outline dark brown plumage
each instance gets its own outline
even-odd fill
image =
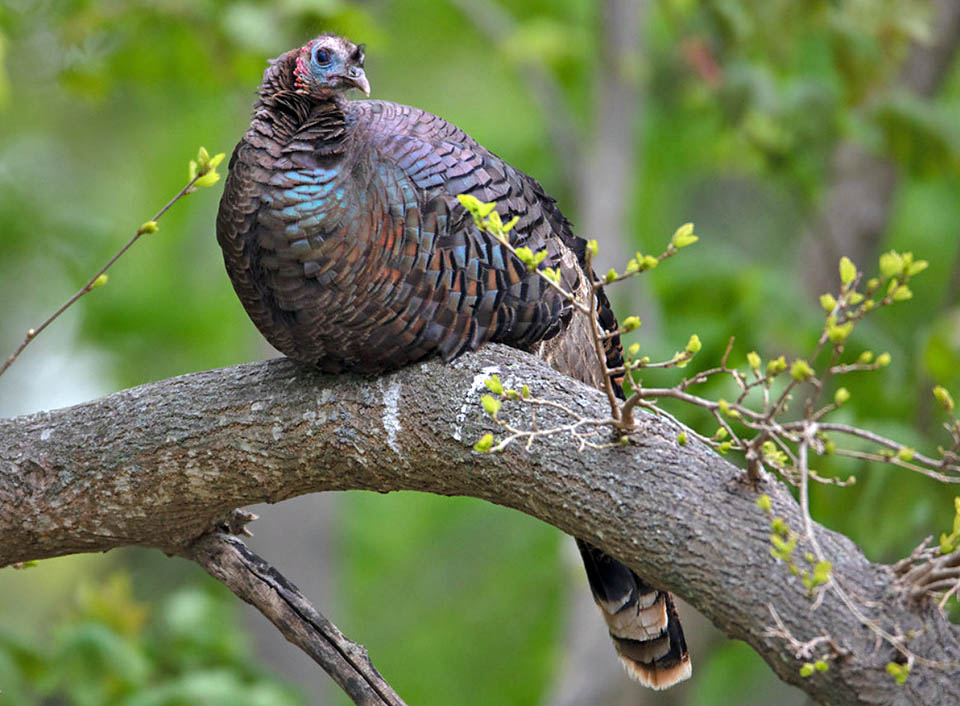
[[[549,252],[545,264],[559,269],[564,286],[586,297],[593,274],[585,264],[585,244],[537,181],[503,161],[451,123],[416,108],[383,101],[347,101],[342,94],[351,86],[370,92],[363,68],[363,48],[339,36],[323,35],[273,61],[264,74],[250,128],[234,151],[217,220],[217,233],[228,272],[238,296],[260,332],[284,354],[328,371],[384,372],[436,354],[448,360],[492,340],[537,353],[561,371],[596,386],[602,385],[585,321],[496,240],[479,231],[456,197],[465,192],[484,202],[495,201],[502,220],[519,219],[511,234],[511,244]],[[661,689],[689,675],[689,658],[670,595],[651,588],[625,566],[578,539],[592,590],[628,673],[649,686]],[[603,292],[598,297],[600,323],[609,331],[618,325]],[[623,361],[619,339],[613,338],[607,352],[611,368]]]

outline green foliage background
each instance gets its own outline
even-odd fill
[[[660,0],[649,4],[640,54],[629,70],[643,88],[636,181],[627,209],[635,248],[658,253],[677,224],[695,220],[701,241],[647,277],[654,295],[637,338],[653,358],[669,357],[696,331],[705,344],[697,360],[712,364],[735,334],[734,364],[755,348],[765,357],[805,353],[822,326],[822,312],[800,276],[801,244],[830,183],[829,157],[840,141],[850,140],[896,160],[902,173],[883,247],[912,251],[932,265],[913,285],[914,300],[857,327],[850,348],[892,352],[892,367],[847,384],[854,396],[842,416],[920,448],[936,448],[939,420],[928,389],[937,381],[960,395],[960,73],[955,68],[935,100],[917,100],[895,86],[909,42],[925,36],[930,3],[919,0],[844,0],[798,3],[781,0]],[[577,194],[566,191],[540,109],[521,76],[531,61],[554,74],[582,127],[588,128],[602,4],[586,0],[520,0],[509,4],[518,26],[498,42],[487,41],[453,5],[431,0],[288,0],[229,2],[222,0],[6,0],[0,3],[0,328],[0,351],[12,350],[24,333],[71,294],[186,180],[186,163],[200,145],[227,153],[243,132],[264,61],[328,28],[368,43],[368,72],[375,97],[417,105],[456,122],[501,156],[538,178],[576,224]],[[560,670],[565,601],[586,584],[565,565],[562,535],[528,518],[478,502],[421,496],[346,494],[337,504],[330,571],[336,586],[334,604],[321,606],[346,632],[368,646],[379,668],[411,703],[530,704],[545,700]],[[233,599],[183,565],[152,552],[51,560],[27,572],[0,571],[0,686],[7,703],[34,703],[55,693],[67,704],[316,703],[341,701],[283,685],[246,652]],[[271,356],[246,318],[223,272],[213,230],[219,186],[187,198],[111,272],[111,278],[43,336],[0,382],[0,414],[9,415],[71,403],[151,380]],[[823,523],[851,535],[874,560],[891,561],[950,524],[953,490],[896,469],[835,463],[822,471],[859,477],[853,489],[815,488],[814,513]],[[672,703],[766,703],[776,687],[762,661],[741,645],[718,641],[695,655],[695,678],[673,692]],[[690,61],[691,51],[705,45],[723,72],[714,84]],[[134,586],[106,576],[123,567],[131,569]]]

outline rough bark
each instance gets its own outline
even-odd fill
[[[679,429],[668,420],[645,415],[630,446],[578,452],[568,438],[551,438],[537,444],[532,454],[514,446],[499,454],[476,454],[470,445],[492,426],[480,410],[477,391],[490,371],[498,371],[507,386],[525,382],[540,396],[561,400],[588,416],[605,416],[603,394],[565,378],[528,355],[497,345],[445,365],[431,361],[379,379],[319,375],[285,359],[209,371],[149,384],[70,408],[0,421],[0,564],[135,544],[179,554],[239,506],[325,490],[412,490],[477,497],[519,510],[594,543],[656,585],[684,597],[729,636],[748,642],[784,680],[796,684],[823,704],[960,703],[960,670],[916,666],[904,686],[897,686],[883,669],[897,654],[875,638],[830,592],[814,610],[798,580],[769,556],[769,518],[754,505],[758,491],[743,482],[743,473],[692,439],[682,448],[675,442]],[[861,601],[861,610],[880,624],[910,635],[909,648],[923,657],[954,665],[960,657],[960,627],[948,623],[932,604],[908,605],[887,567],[870,563],[851,540],[818,526],[817,536],[847,590]],[[770,632],[772,604],[795,639],[804,641],[827,633],[847,656],[831,662],[831,669],[803,680],[790,645]],[[787,487],[766,478],[761,488],[790,527],[801,528],[801,514]],[[537,411],[541,429],[558,420],[550,410]],[[516,415],[509,403],[500,414]]]

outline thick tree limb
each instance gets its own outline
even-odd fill
[[[889,703],[960,703],[960,670],[915,666],[905,685],[898,687],[883,669],[898,653],[874,637],[831,592],[814,609],[799,581],[769,556],[769,518],[755,506],[756,491],[743,483],[743,473],[691,438],[683,448],[676,443],[677,428],[670,420],[641,416],[633,446],[576,452],[568,439],[552,438],[539,443],[532,454],[514,446],[499,454],[477,455],[470,446],[490,425],[479,408],[477,389],[490,370],[498,370],[506,386],[526,382],[538,396],[560,400],[590,416],[606,416],[602,393],[565,378],[526,354],[494,345],[446,366],[432,361],[376,380],[320,375],[284,359],[200,373],[138,387],[72,408],[0,421],[0,564],[135,544],[181,553],[239,506],[323,490],[413,490],[478,497],[525,512],[594,543],[656,584],[685,598],[727,634],[752,645],[782,678],[801,687],[824,704]],[[960,658],[960,628],[947,622],[932,603],[909,604],[889,567],[871,564],[849,539],[818,526],[814,533],[848,593],[857,599],[861,612],[890,631],[909,636],[908,648],[925,658],[954,666]],[[825,634],[840,651],[829,670],[802,680],[795,648],[775,624],[769,607],[773,605],[784,629],[801,644]],[[762,490],[772,498],[774,512],[796,529],[804,524],[797,504],[782,484],[764,479]],[[542,429],[559,421],[543,408],[536,415]],[[500,415],[521,413],[508,403]]]

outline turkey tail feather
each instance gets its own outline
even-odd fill
[[[576,539],[594,598],[608,626],[611,638],[620,660],[628,675],[645,686],[655,689],[665,689],[691,676],[691,664],[683,633],[671,594],[650,587],[629,568],[583,540]]]

